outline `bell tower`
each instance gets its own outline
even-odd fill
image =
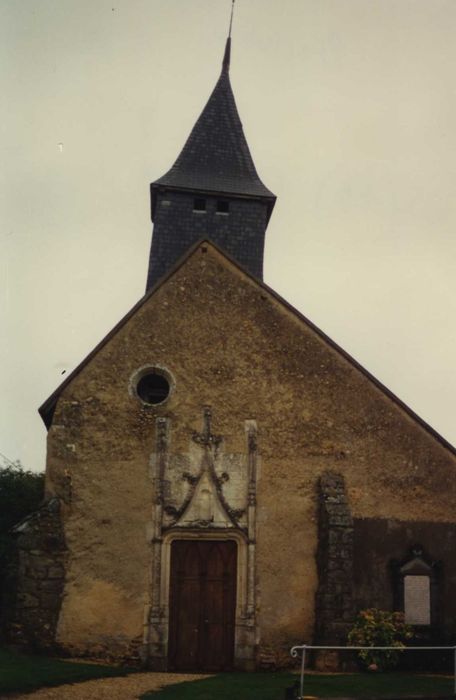
[[[146,292],[168,272],[181,256],[196,242],[202,238],[207,238],[223,249],[255,277],[262,279],[265,231],[277,197],[260,180],[253,162],[238,113],[229,77],[231,37],[228,36],[220,76],[210,97],[177,159],[169,171],[150,185],[153,232]]]

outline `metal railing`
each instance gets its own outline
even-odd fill
[[[349,651],[373,650],[394,651],[421,651],[425,650],[430,651],[452,651],[454,660],[453,673],[453,692],[456,697],[456,646],[423,646],[409,647],[405,646],[401,647],[383,646],[330,646],[308,645],[296,645],[291,648],[290,653],[293,658],[298,658],[300,650],[301,653],[300,688],[300,693],[299,697],[303,699],[304,693],[304,682],[305,672],[306,652],[312,650],[326,650]]]

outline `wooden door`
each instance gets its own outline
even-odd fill
[[[237,544],[232,541],[182,541],[173,541],[171,552],[170,609],[169,657],[169,669],[182,671],[227,671],[233,668],[236,595]]]

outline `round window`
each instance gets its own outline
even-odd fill
[[[143,402],[152,405],[156,405],[162,403],[168,398],[170,391],[170,383],[165,375],[154,369],[152,369],[143,373],[136,385],[136,393]]]

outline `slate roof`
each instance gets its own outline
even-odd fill
[[[171,169],[151,185],[153,189],[160,186],[181,189],[198,190],[236,195],[264,198],[271,200],[271,210],[276,196],[263,184],[258,175],[249,150],[237,109],[229,78],[230,46],[230,39],[228,37],[221,74],[207,103],[192,130],[180,154]]]

